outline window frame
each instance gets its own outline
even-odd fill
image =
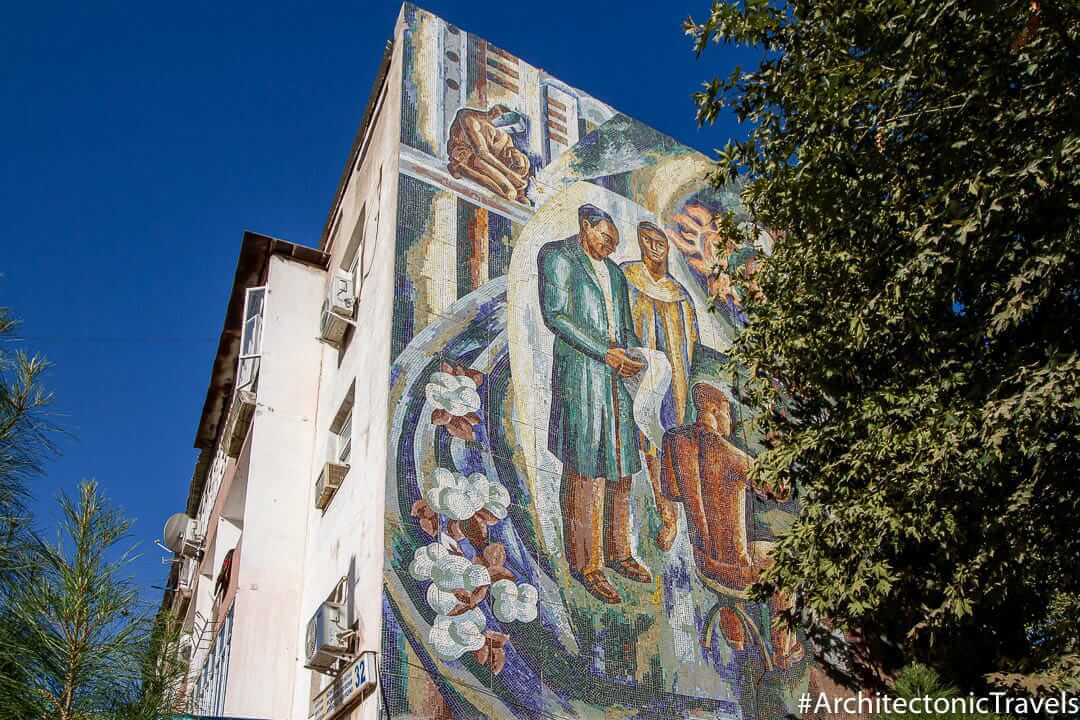
[[[257,381],[262,349],[262,343],[265,326],[266,306],[268,294],[266,285],[246,287],[242,318],[238,358],[236,372],[236,388],[247,388]],[[259,296],[258,313],[252,314],[253,296]],[[252,368],[246,373],[249,377],[245,378],[245,367]]]
[[[351,457],[353,410],[351,406],[346,413],[335,436],[334,462],[342,465],[349,466]]]

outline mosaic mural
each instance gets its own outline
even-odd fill
[[[705,186],[706,158],[433,15],[406,5],[401,163],[398,198],[390,443],[387,493],[382,682],[394,718],[778,718],[787,715],[809,683],[810,662],[802,640],[771,622],[789,599],[751,603],[746,591],[796,510],[794,499],[751,486],[746,471],[760,445],[741,422],[753,411],[744,404],[737,378],[721,370],[725,351],[742,326],[741,299],[726,280],[772,248],[766,234],[753,246],[731,246],[718,233],[720,213],[739,210],[736,193]],[[710,292],[726,299],[717,311],[707,308]]]

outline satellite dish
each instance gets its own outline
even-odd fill
[[[176,513],[166,521],[163,534],[164,538],[164,543],[172,552],[180,553],[182,548],[187,529],[189,524],[193,520],[185,513]]]

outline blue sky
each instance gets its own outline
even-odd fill
[[[148,601],[158,602],[165,571],[153,542],[169,514],[182,510],[195,458],[192,446],[243,230],[250,229],[304,244],[316,244],[381,56],[399,9],[399,2],[123,3],[101,2],[16,3],[7,7],[0,33],[0,244],[0,302],[23,320],[19,347],[42,353],[55,363],[47,382],[56,395],[56,420],[69,434],[59,440],[62,451],[32,488],[39,526],[47,530],[55,520],[54,496],[85,478],[97,478],[110,498],[136,520],[134,536],[143,554],[132,569]],[[708,152],[741,131],[729,117],[713,128],[697,130],[690,95],[706,77],[755,60],[754,54],[717,49],[696,62],[680,23],[687,15],[705,16],[709,2],[484,2],[428,2],[419,4],[693,147]]]

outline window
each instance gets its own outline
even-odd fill
[[[359,216],[354,226],[341,258],[341,268],[348,271],[352,278],[352,289],[354,300],[354,310],[358,305],[362,293],[364,276],[363,272],[366,240],[366,204],[360,208]],[[349,325],[346,329],[340,344],[340,351],[338,357],[338,364],[340,365],[355,333],[355,325]]]
[[[254,385],[257,379],[261,352],[261,342],[266,290],[265,286],[247,288],[245,300],[236,386],[239,389],[245,389]]]
[[[352,432],[352,414],[351,408],[342,423],[341,427],[335,437],[336,451],[336,462],[343,465],[347,465],[351,454]]]
[[[227,550],[224,556],[221,568],[216,579],[214,591],[215,604],[224,598],[229,586],[231,580],[233,559],[235,551],[235,548]]]
[[[366,206],[362,206],[360,211],[359,216],[350,236],[349,241],[342,255],[341,267],[352,274],[354,294],[358,300],[362,292],[364,247],[365,243]]]
[[[353,416],[355,385],[355,379],[351,384],[330,425],[330,433],[328,445],[328,461],[342,465],[348,465],[351,457],[353,426]]]
[[[247,288],[245,300],[244,321],[241,344],[241,357],[261,354],[261,338],[263,311],[265,295],[265,286]]]
[[[349,474],[352,457],[353,416],[355,384],[354,379],[345,397],[331,421],[326,438],[324,461],[315,482],[315,507],[324,512]]]

